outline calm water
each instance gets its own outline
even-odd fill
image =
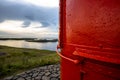
[[[29,48],[40,49],[51,50],[55,51],[57,43],[58,42],[51,42],[43,43],[33,42],[29,42],[22,40],[0,40],[0,45],[2,45],[14,47],[25,48]]]

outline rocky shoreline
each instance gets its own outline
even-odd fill
[[[19,74],[9,77],[2,79],[5,80],[60,80],[60,64],[56,64],[54,65],[50,65],[36,68],[33,69]]]

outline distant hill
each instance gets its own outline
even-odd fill
[[[32,38],[0,38],[0,40],[24,40],[30,42],[57,42],[59,40],[57,39],[44,39]]]
[[[57,42],[59,40],[57,39],[35,39],[33,40],[27,40],[25,41],[32,42]]]

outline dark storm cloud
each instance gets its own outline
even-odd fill
[[[3,22],[5,21],[0,19],[0,23]]]
[[[31,23],[32,21],[36,21],[41,23],[43,27],[47,27],[53,25],[54,25],[54,26],[58,24],[58,8],[50,8],[37,6],[30,4],[23,2],[25,3],[21,2],[15,2],[7,0],[0,0],[0,23],[4,22],[6,20],[20,20],[25,22],[21,25],[24,25],[21,27],[28,27]]]
[[[23,25],[22,23],[23,26],[21,27],[27,27],[32,23],[29,21],[24,21]]]

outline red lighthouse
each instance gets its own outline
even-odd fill
[[[61,57],[61,80],[120,80],[120,0],[60,0],[60,27],[59,44],[57,49],[59,49],[62,51],[57,51],[58,53]]]

